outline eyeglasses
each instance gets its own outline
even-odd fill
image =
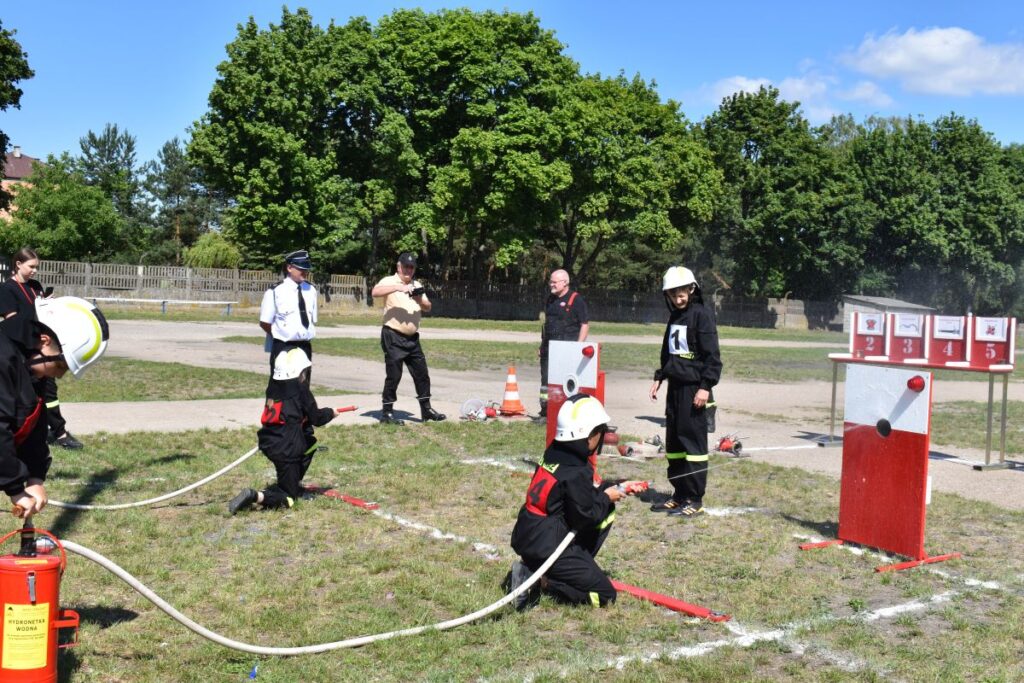
[[[549,284],[555,284],[566,283],[569,281],[567,280],[561,280],[551,279],[550,281],[549,279]]]

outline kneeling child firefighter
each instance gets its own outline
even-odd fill
[[[520,510],[511,538],[511,546],[522,558],[514,562],[507,583],[510,592],[522,585],[552,554],[570,531],[577,534],[572,542],[531,590],[517,597],[514,607],[521,611],[537,601],[542,590],[563,603],[603,606],[616,601],[616,591],[609,579],[596,563],[595,557],[609,533],[615,514],[615,503],[643,483],[625,482],[617,486],[606,481],[595,488],[589,457],[600,450],[610,419],[600,401],[588,395],[576,394],[567,400],[559,409],[554,440],[548,448],[529,485],[525,503]]]
[[[319,408],[309,386],[311,361],[303,349],[295,347],[276,355],[273,372],[266,391],[266,401],[261,420],[263,426],[258,432],[259,449],[274,464],[277,475],[277,484],[260,491],[245,487],[229,504],[229,511],[232,515],[256,503],[266,508],[292,507],[302,493],[301,482],[317,449],[313,428],[325,425],[337,415],[333,408]]]

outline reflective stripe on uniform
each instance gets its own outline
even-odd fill
[[[58,407],[60,405],[60,401],[58,400],[54,400],[54,401],[46,403],[45,405],[46,409],[50,409]]]
[[[691,360],[695,358],[695,353],[691,352],[682,352],[678,353],[669,354],[675,357]]]
[[[290,508],[294,506],[294,499],[290,497],[286,497],[287,506]]]
[[[613,510],[597,527],[598,532],[599,531],[603,530],[609,526],[613,523],[615,519],[616,514]]]
[[[304,455],[309,455],[317,450],[318,446],[315,444],[309,448],[305,451]]]
[[[709,455],[707,454],[700,455],[696,454],[688,454],[684,452],[680,453],[666,453],[665,455],[668,460],[686,460],[690,462],[705,462],[709,460]]]
[[[546,401],[548,400],[548,390],[546,386],[545,386],[540,389],[539,394],[541,400]]]
[[[589,592],[589,595],[592,606],[596,607],[600,607],[600,601],[599,594],[595,592]]]

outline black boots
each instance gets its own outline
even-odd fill
[[[258,500],[258,495],[256,491],[250,488],[243,488],[229,503],[228,508],[231,515],[237,514],[240,510],[249,508],[254,503]]]
[[[446,415],[440,413],[436,411],[431,407],[429,402],[423,402],[421,405],[421,416],[423,422],[436,421],[440,422],[446,420]]]
[[[431,407],[429,402],[421,403],[421,414],[422,422],[427,422],[436,421],[438,422],[446,420],[446,415],[438,412]],[[394,416],[392,409],[388,408],[383,408],[381,414],[380,423],[384,424],[403,425],[404,421]]]

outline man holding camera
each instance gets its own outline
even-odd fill
[[[432,306],[423,286],[414,279],[416,267],[416,256],[409,252],[404,252],[399,256],[396,274],[382,279],[371,289],[371,297],[385,297],[381,345],[385,357],[386,377],[382,394],[382,407],[381,424],[404,424],[394,416],[393,409],[397,396],[397,389],[403,374],[403,363],[408,366],[414,382],[423,422],[445,420],[446,416],[434,410],[430,402],[430,380],[425,356],[420,345],[418,330],[422,313],[431,311]]]

